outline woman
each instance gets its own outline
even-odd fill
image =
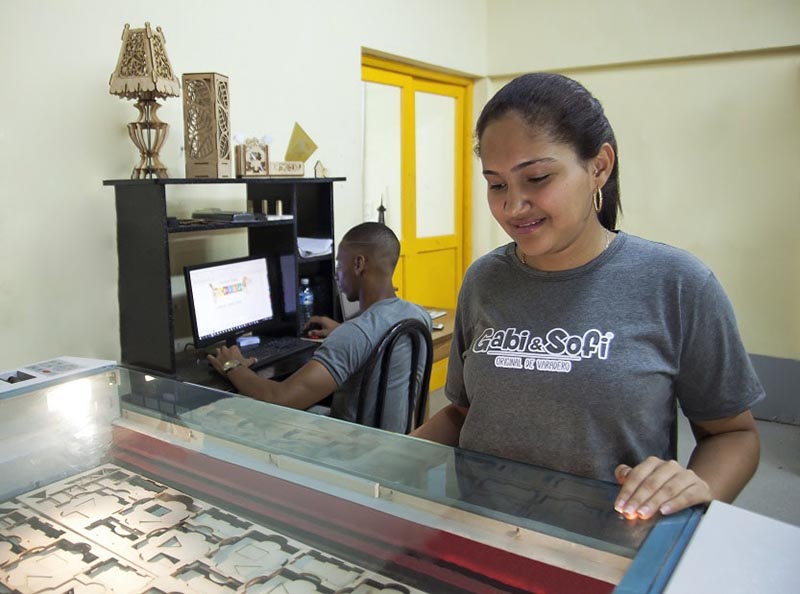
[[[750,408],[765,395],[740,339],[732,308],[718,281],[702,263],[684,251],[615,231],[620,206],[616,139],[599,102],[577,82],[556,74],[528,74],[511,81],[488,102],[476,125],[477,150],[488,185],[489,209],[513,241],[477,260],[466,273],[459,299],[446,388],[450,404],[414,433],[418,437],[621,484],[614,508],[628,518],[650,518],[657,512],[667,514],[715,499],[732,501],[756,471],[760,444]],[[697,443],[686,469],[674,461],[676,401],[690,420]]]

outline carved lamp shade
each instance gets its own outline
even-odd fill
[[[160,106],[156,100],[180,95],[180,83],[173,71],[166,53],[164,36],[159,26],[154,32],[147,22],[144,28],[132,29],[126,23],[122,36],[122,44],[117,65],[110,78],[109,93],[127,99],[137,100],[135,106],[139,112],[139,120],[128,124],[129,136],[140,151],[140,163],[133,169],[132,178],[167,177],[166,167],[160,162],[159,151],[167,136],[168,124],[159,120],[155,112]]]

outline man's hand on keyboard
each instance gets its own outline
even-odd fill
[[[311,316],[309,320],[303,328],[303,332],[307,334],[309,338],[325,338],[336,328],[341,324],[326,316]]]
[[[256,359],[243,356],[238,346],[232,346],[230,347],[224,346],[216,349],[216,356],[211,354],[207,355],[207,359],[214,369],[223,376],[227,375],[225,367],[226,363],[236,361],[240,362],[236,366],[242,366],[249,367],[255,363]],[[231,371],[235,367],[231,367],[234,363],[229,363],[227,371]]]

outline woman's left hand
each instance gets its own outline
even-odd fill
[[[640,518],[649,519],[657,512],[667,515],[698,504],[707,503],[713,499],[709,485],[689,469],[684,468],[674,460],[667,461],[651,456],[633,468],[623,464],[616,467],[615,474],[617,480],[622,486],[615,502],[614,509],[628,519]]]

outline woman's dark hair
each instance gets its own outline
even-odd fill
[[[518,113],[532,129],[540,128],[546,131],[553,141],[571,146],[581,160],[585,162],[597,155],[602,145],[607,142],[614,150],[616,157],[610,176],[603,187],[603,204],[598,217],[604,228],[614,230],[621,207],[619,185],[619,155],[613,130],[605,115],[602,105],[579,83],[562,75],[546,73],[533,73],[519,76],[504,86],[484,107],[477,121],[475,152],[480,153],[480,140],[487,126],[492,122],[511,112]]]

